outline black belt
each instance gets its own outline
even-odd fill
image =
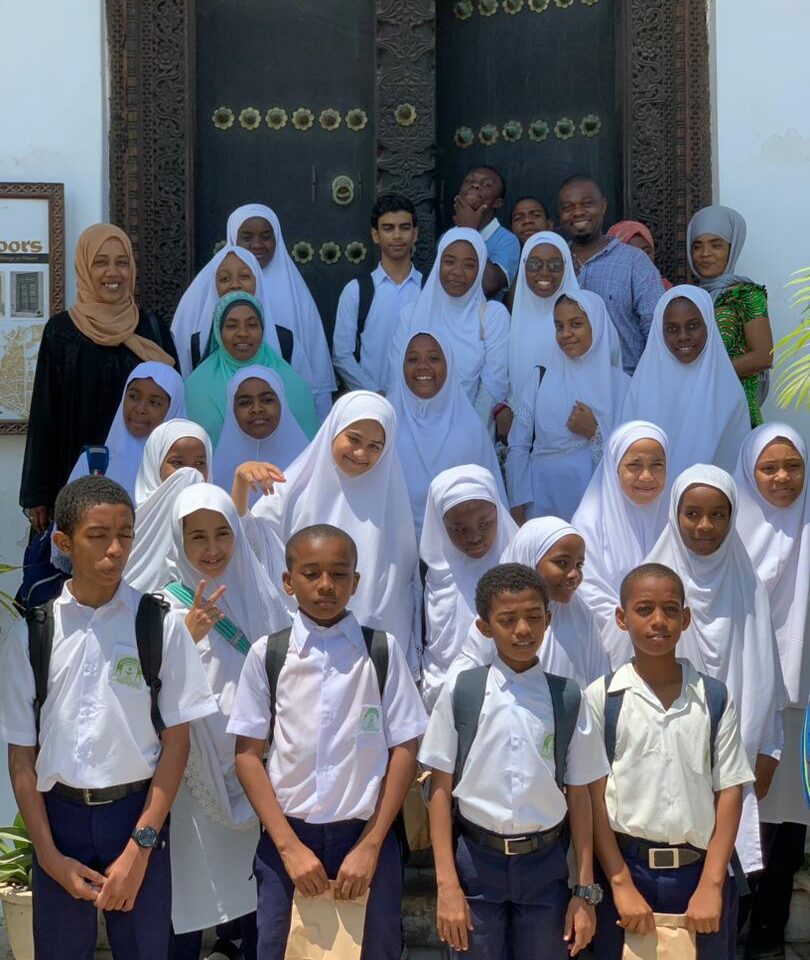
[[[671,845],[633,837],[627,834],[617,833],[616,837],[619,848],[624,853],[639,859],[646,859],[651,869],[674,869],[692,864],[704,858],[707,852],[689,844]]]
[[[464,836],[480,846],[495,850],[507,856],[524,855],[534,852],[553,843],[563,836],[567,828],[567,818],[549,830],[527,834],[506,836],[483,829],[458,816],[456,819],[459,831]]]
[[[126,796],[147,790],[151,782],[151,778],[126,784],[122,784],[104,788],[92,788],[88,789],[71,787],[59,782],[55,783],[52,789],[54,793],[60,796],[89,806],[109,804],[125,798]]]

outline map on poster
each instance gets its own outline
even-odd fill
[[[49,220],[47,199],[3,197],[0,201],[0,421],[25,420],[28,416],[38,349],[50,302],[49,250]]]

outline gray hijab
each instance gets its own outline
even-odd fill
[[[730,288],[739,284],[752,282],[749,278],[735,274],[733,271],[743,247],[746,236],[746,224],[742,215],[728,207],[715,205],[701,209],[692,217],[687,230],[687,255],[690,268],[697,280],[699,286],[709,292],[714,302],[723,293]],[[693,263],[692,252],[692,242],[703,234],[711,234],[720,237],[730,244],[729,257],[725,272],[714,278],[706,280],[701,278]]]

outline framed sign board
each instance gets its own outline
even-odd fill
[[[0,182],[0,434],[24,433],[26,429],[38,349],[44,325],[48,318],[64,309],[65,271],[64,190],[62,183]]]

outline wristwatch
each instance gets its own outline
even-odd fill
[[[574,885],[572,891],[572,895],[580,898],[590,905],[595,906],[601,903],[604,895],[602,887],[598,883],[593,883],[589,885]]]
[[[131,836],[138,846],[144,849],[156,849],[162,847],[163,844],[159,837],[158,831],[151,827],[146,826],[134,829]]]

